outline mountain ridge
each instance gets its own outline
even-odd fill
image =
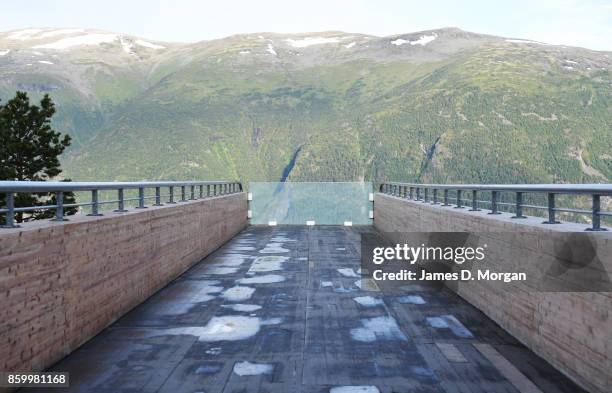
[[[221,39],[175,44],[97,30],[36,29],[0,33],[0,98],[7,99],[18,89],[28,91],[34,99],[48,92],[57,104],[56,128],[72,135],[75,143],[62,159],[67,175],[78,180],[121,180],[237,177],[244,180],[387,180],[487,182],[609,182],[612,175],[611,98],[610,53],[467,32],[454,27],[380,37],[344,32],[238,34]],[[293,158],[290,173],[283,173]],[[6,38],[19,33],[24,39]]]

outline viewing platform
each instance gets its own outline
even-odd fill
[[[612,233],[605,230],[612,186],[426,185],[388,182],[376,192],[369,183],[321,184],[250,184],[247,191],[238,181],[202,182],[0,184],[8,205],[1,211],[7,228],[0,229],[0,371],[53,371],[70,373],[69,388],[27,388],[33,392],[366,392],[605,392],[612,383],[612,296],[608,285],[612,276]],[[505,286],[482,281],[438,282],[395,282],[371,280],[363,264],[365,242],[387,247],[410,241],[434,242],[439,233],[477,234],[488,242],[487,266],[493,270],[536,269],[541,280],[557,289],[533,287],[531,282],[518,282]],[[16,192],[54,192],[56,204],[25,208],[14,207]],[[17,223],[17,214],[43,208],[54,212],[55,219]],[[62,193],[78,192],[91,197],[88,201],[64,206]],[[82,208],[81,214],[65,216],[66,208]],[[594,252],[576,255],[574,243]],[[577,201],[576,206],[560,205],[568,196]],[[561,216],[583,218],[557,224]],[[572,247],[559,249],[559,238]],[[407,267],[420,274],[421,264]],[[321,201],[313,208],[306,199]]]

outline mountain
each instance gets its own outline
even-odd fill
[[[233,178],[276,181],[283,179],[299,181],[398,180],[429,182],[609,182],[612,178],[612,53],[472,33],[452,28],[382,37],[333,31],[303,34],[254,33],[195,43],[167,43],[98,30],[35,28],[0,33],[0,98],[6,100],[17,90],[27,90],[35,99],[48,92],[57,104],[56,128],[73,136],[73,147],[62,157],[66,176],[79,180],[204,179]]]

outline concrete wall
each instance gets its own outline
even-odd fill
[[[552,292],[536,290],[529,283],[517,282],[507,285],[476,280],[450,283],[446,285],[486,314],[515,337],[588,390],[595,392],[609,392],[612,385],[612,294],[608,292]],[[547,269],[564,262],[555,259],[557,254],[553,238],[566,235],[573,231],[584,233],[585,225],[574,224],[544,225],[541,218],[513,220],[508,213],[497,216],[487,215],[488,211],[474,212],[407,200],[378,193],[375,197],[375,214],[374,225],[394,243],[404,243],[407,237],[414,239],[414,235],[402,235],[402,232],[471,232],[486,233],[488,244],[486,267],[499,272],[508,272],[524,270],[539,271],[544,279],[550,278],[558,281],[559,277],[547,277],[553,269]],[[594,245],[600,258],[597,264],[584,270],[596,279],[612,279],[612,233],[585,233]]]
[[[138,210],[134,209],[126,213],[109,213],[102,217],[75,216],[65,223],[43,221],[25,224],[21,229],[0,229],[0,371],[27,371],[44,369],[68,354],[234,236],[247,225],[247,201],[244,193],[230,195]]]

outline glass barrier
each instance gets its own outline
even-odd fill
[[[267,225],[275,223],[281,225],[371,225],[370,213],[373,209],[373,202],[369,200],[372,192],[372,183],[368,182],[254,182],[249,184],[248,192],[253,196],[250,202],[251,218],[251,225]]]

